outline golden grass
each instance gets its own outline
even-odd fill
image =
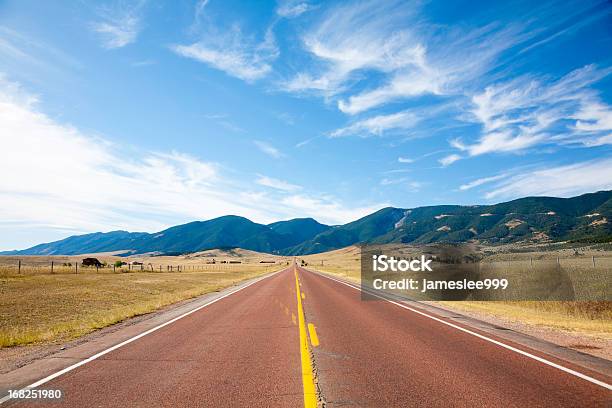
[[[226,265],[222,268],[197,272],[167,272],[95,273],[95,269],[77,275],[69,273],[47,274],[29,274],[15,275],[13,270],[0,274],[0,347],[37,343],[44,343],[72,339],[131,317],[147,313],[170,304],[224,288],[241,281],[283,268],[285,264],[278,263],[269,265]]]
[[[360,283],[360,269],[361,265],[360,252],[360,248],[353,246],[322,253],[297,257],[298,263],[302,260],[306,262],[308,268],[330,273],[342,278],[358,283]]]
[[[435,302],[449,308],[462,311],[483,313],[509,320],[547,328],[579,333],[601,338],[612,339],[612,302],[591,302],[547,301],[487,302],[463,301],[459,302]]]
[[[579,333],[597,337],[612,338],[612,302],[606,301],[485,301],[447,301],[443,302],[433,302],[455,310],[481,313],[519,322],[552,329]],[[532,267],[557,262],[556,257],[560,256],[560,265],[571,274],[579,274],[586,271],[592,271],[593,266],[590,253],[586,256],[578,257],[572,256],[573,251],[565,250],[558,253],[551,252],[539,253],[497,255],[484,260],[484,267],[494,270],[518,273],[530,273]],[[343,249],[298,258],[307,262],[309,268],[332,274],[357,283],[360,283],[360,253],[358,247],[348,247]],[[612,266],[612,256],[608,253],[597,253],[596,262],[597,270],[601,272],[603,281],[595,283],[601,287],[609,277],[609,271]]]

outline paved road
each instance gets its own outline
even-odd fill
[[[351,287],[300,268],[292,267],[243,289],[175,322],[45,383],[41,388],[62,390],[64,395],[60,403],[51,406],[94,407],[218,406],[223,407],[299,407],[318,403],[308,391],[316,385],[319,395],[328,407],[346,406],[399,407],[413,406],[574,407],[597,407],[612,406],[611,391],[601,386],[386,301],[362,301],[359,292]],[[608,383],[611,379],[528,350],[529,352]],[[11,400],[9,406],[42,406],[46,404]]]
[[[306,271],[301,271],[302,288],[306,294],[305,307],[307,320],[315,322],[320,342],[320,346],[313,349],[319,380],[319,387],[328,407],[344,406],[399,407],[415,406],[438,407],[595,407],[612,406],[612,396],[609,390],[446,325],[383,300],[362,300],[358,290]]]

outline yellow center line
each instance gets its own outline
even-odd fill
[[[308,328],[310,340],[313,347],[317,347],[319,345],[319,341],[314,324],[310,323],[308,323]]]
[[[315,388],[312,365],[310,357],[305,320],[302,303],[302,300],[300,296],[299,283],[297,268],[294,267],[295,275],[297,302],[299,329],[299,335],[300,349],[302,368],[302,374],[304,398],[304,408],[317,408],[317,398]]]

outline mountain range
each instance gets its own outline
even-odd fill
[[[255,251],[288,255],[312,254],[340,248],[359,243],[419,243],[476,241],[492,244],[499,244],[525,241],[540,242],[558,241],[603,242],[612,241],[612,191],[602,191],[571,198],[529,197],[492,205],[438,205],[407,209],[387,207],[348,224],[331,226],[322,224],[311,218],[301,218],[261,225],[243,217],[230,215],[204,221],[196,221],[172,227],[156,233],[117,231],[79,235],[21,250],[1,252],[2,255],[70,255],[88,253],[123,251],[127,254],[155,253],[160,254],[181,254],[216,248],[238,247]]]

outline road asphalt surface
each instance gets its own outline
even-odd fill
[[[473,329],[463,330],[456,324],[444,324],[442,318],[380,299],[365,301],[354,286],[293,266],[222,298],[194,312],[40,384],[37,389],[62,390],[60,400],[7,400],[2,406],[63,407],[302,407],[324,406],[330,407],[612,407],[611,379],[604,375]]]

